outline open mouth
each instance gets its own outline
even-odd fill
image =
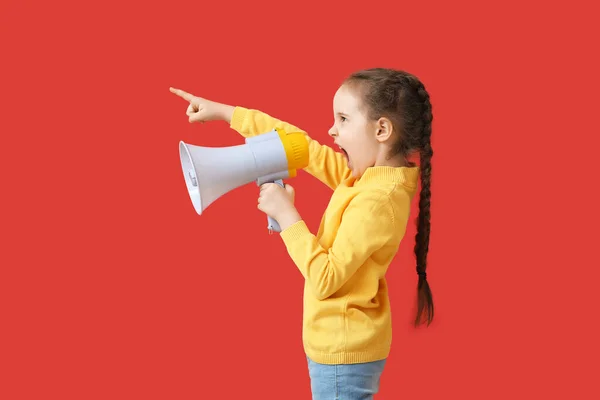
[[[349,156],[346,150],[344,149],[340,146],[338,146],[342,154],[343,154],[347,161],[349,161]]]

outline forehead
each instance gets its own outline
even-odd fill
[[[336,92],[334,96],[333,102],[334,108],[334,112],[338,113],[353,114],[361,113],[361,103],[360,98],[356,95],[356,91],[344,85],[339,88]]]

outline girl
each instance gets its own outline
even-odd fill
[[[433,317],[432,295],[426,278],[426,266],[430,227],[431,131],[432,111],[428,93],[418,78],[404,71],[376,68],[357,72],[349,76],[338,89],[333,100],[334,123],[329,132],[339,152],[308,137],[310,158],[306,171],[331,188],[333,194],[316,235],[312,234],[294,206],[294,189],[288,185],[284,188],[274,184],[261,185],[258,208],[276,220],[282,229],[280,235],[291,257],[305,279],[304,300],[303,343],[307,358],[313,400],[329,399],[360,400],[372,399],[379,390],[380,377],[391,347],[392,328],[387,284],[385,274],[398,249],[405,232],[420,173],[421,187],[415,251],[418,280],[418,306],[415,325],[419,325],[424,313],[428,326]],[[190,102],[187,112],[190,123],[224,119],[235,130],[246,138],[280,128],[290,132],[302,130],[259,111],[216,103],[171,87],[170,91]],[[412,152],[420,152],[420,166],[408,160]]]

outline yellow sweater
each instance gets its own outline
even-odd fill
[[[324,364],[348,364],[374,361],[386,358],[389,354],[392,338],[391,312],[385,275],[404,235],[410,211],[410,205],[417,188],[419,167],[371,167],[357,180],[353,178],[343,156],[329,147],[321,144],[308,136],[310,159],[306,171],[334,190],[333,194],[316,235],[311,233],[304,221],[297,222],[280,233],[289,255],[304,277],[303,340],[305,352],[313,361]],[[277,127],[289,132],[307,132],[259,111],[236,106],[229,126],[246,138],[268,132]]]

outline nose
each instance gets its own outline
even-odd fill
[[[333,137],[336,136],[337,136],[337,130],[335,129],[335,125],[333,126],[329,129],[328,134]]]

